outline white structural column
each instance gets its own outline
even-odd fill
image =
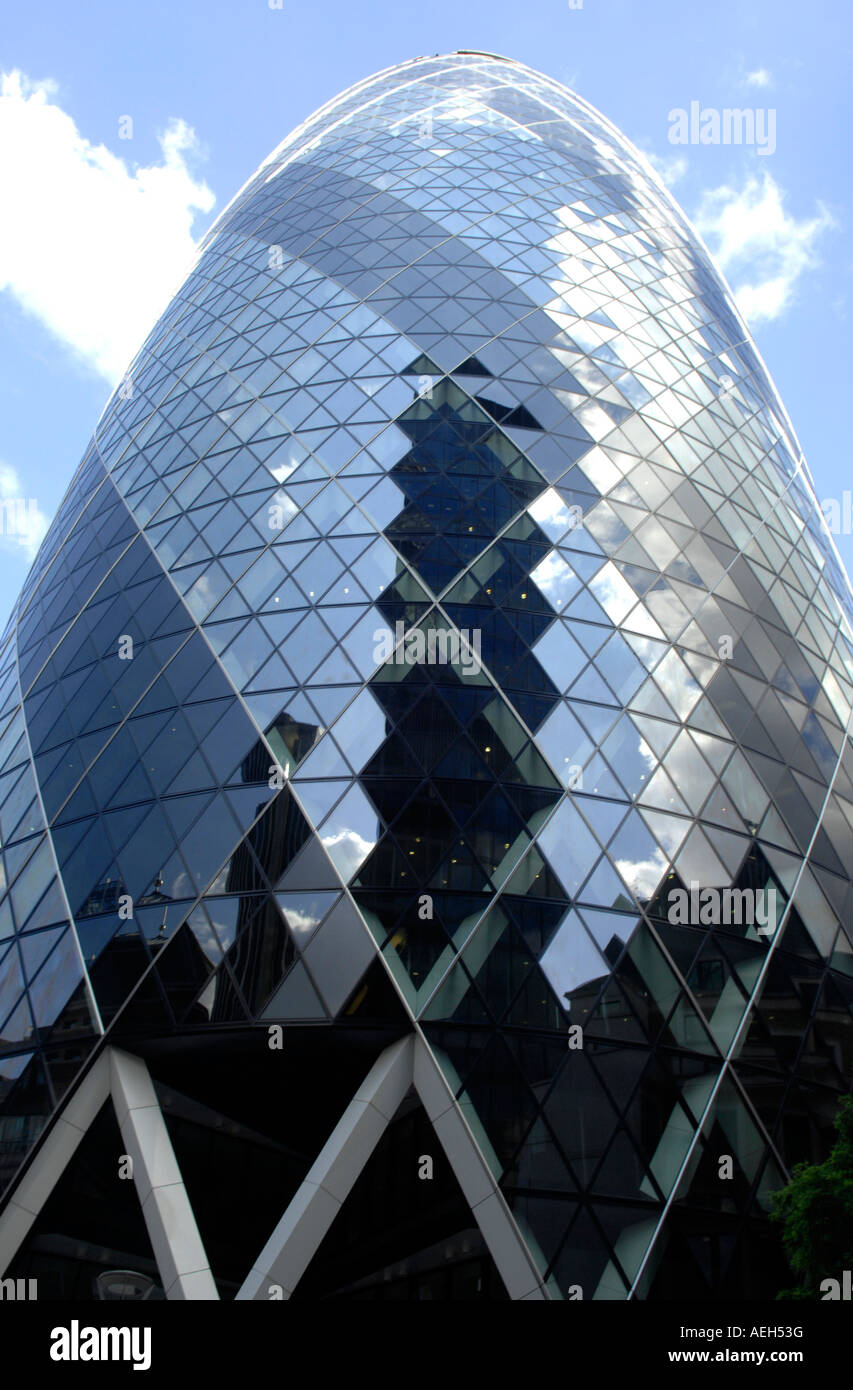
[[[519,1230],[434,1058],[420,1036],[413,1034],[387,1048],[376,1061],[275,1228],[238,1293],[237,1300],[264,1300],[274,1297],[289,1299],[333,1222],[376,1145],[410,1087],[414,1084],[512,1300],[546,1300],[550,1298]]]
[[[85,1133],[100,1111],[110,1093],[110,1073],[108,1056],[105,1051],[97,1059],[51,1128],[0,1218],[0,1275],[5,1272],[77,1148]]]
[[[419,1035],[416,1039],[414,1062],[414,1083],[419,1096],[511,1299],[515,1301],[548,1301],[550,1296],[543,1282],[527,1244],[523,1238],[490,1169],[465,1120],[441,1070],[426,1043]]]
[[[386,1048],[379,1056],[275,1228],[238,1293],[237,1300],[265,1300],[273,1296],[289,1298],[340,1209],[386,1127],[412,1085],[414,1037],[410,1035]]]
[[[414,1086],[512,1300],[548,1300],[551,1296],[542,1280],[528,1242],[523,1237],[488,1164],[432,1052],[418,1033],[413,1033],[386,1048],[377,1059],[270,1236],[236,1297],[240,1300],[260,1300],[291,1295],[408,1090]],[[166,1297],[173,1300],[218,1300],[218,1293],[147,1066],[141,1059],[113,1047],[105,1050],[62,1110],[0,1218],[0,1275],[5,1272],[90,1125],[111,1095],[125,1151],[133,1160],[133,1177]]]
[[[218,1300],[218,1293],[147,1066],[140,1058],[114,1048],[110,1052],[110,1086],[115,1110],[125,1149],[133,1162],[133,1176],[166,1297],[170,1300]]]

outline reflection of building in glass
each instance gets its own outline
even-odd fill
[[[108,879],[93,889],[77,913],[78,917],[94,916],[106,912],[118,912],[120,905],[120,898],[126,890],[122,882]]]
[[[508,60],[469,53],[406,63],[343,93],[276,149],[204,240],[196,266],[132,364],[133,396],[111,401],[28,578],[0,652],[0,1182],[0,1252],[10,1277],[37,1277],[46,1296],[91,1298],[119,1270],[171,1297],[264,1297],[271,1281],[296,1298],[548,1298],[767,1297],[787,1278],[767,1225],[769,1197],[795,1161],[822,1155],[853,1065],[853,935],[848,864],[853,861],[853,647],[849,596],[789,422],[729,296],[692,231],[644,161],[600,115],[550,80]],[[776,890],[782,921],[771,937],[746,924],[676,924],[666,910],[672,889]],[[376,659],[378,640],[404,630],[480,632],[482,667]],[[113,1179],[114,1155],[140,1146],[140,1192],[158,1187],[140,1136],[149,1127],[166,1154],[177,1218]],[[719,1154],[733,1155],[734,1178],[719,1179]]]

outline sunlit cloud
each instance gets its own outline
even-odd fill
[[[646,151],[646,157],[665,185],[670,188],[685,176],[688,168],[688,159],[682,155],[674,155],[662,156]]]
[[[15,469],[6,463],[0,463],[0,541],[5,549],[18,549],[29,560],[33,559],[46,532],[50,518],[42,512],[37,498],[31,495],[34,490],[31,484],[24,483]]]
[[[336,866],[343,879],[347,881],[356,873],[375,846],[375,840],[371,841],[366,839],[355,830],[343,829],[330,834],[322,835],[320,839]]]
[[[118,380],[171,297],[195,255],[193,224],[197,213],[209,213],[215,201],[212,191],[189,171],[188,158],[199,153],[195,134],[185,122],[173,119],[159,138],[161,161],[142,167],[87,139],[55,99],[55,83],[34,82],[18,70],[0,74],[0,181],[5,199],[0,228],[0,286],[111,383]]]
[[[785,193],[768,173],[760,177],[750,175],[741,189],[723,186],[705,192],[694,221],[720,268],[730,281],[739,308],[748,322],[777,319],[790,306],[800,278],[818,265],[817,244],[822,235],[836,224],[828,210],[820,203],[814,218],[798,219],[785,210]]]

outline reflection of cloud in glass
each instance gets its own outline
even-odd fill
[[[185,870],[181,869],[176,875],[171,885],[167,885],[164,891],[168,891],[168,896],[175,900],[183,898],[194,898],[196,895],[194,887],[191,883],[189,875]]]
[[[637,595],[613,563],[608,561],[590,582],[590,588],[610,619],[615,623],[619,623],[627,615],[637,602]]]
[[[555,549],[547,555],[531,573],[531,578],[555,609],[559,610],[566,605],[577,590],[580,582],[572,569]]]
[[[219,944],[223,952],[227,952],[235,939],[236,933],[237,901],[229,898],[225,903],[211,903],[208,908],[211,922],[218,939]]]
[[[840,685],[831,671],[827,667],[821,682],[825,693],[840,721],[846,725],[850,714],[850,706],[843,694]]]
[[[647,636],[665,640],[665,635],[662,629],[644,602],[639,601],[624,621],[623,630],[632,634],[640,633]]]
[[[606,382],[606,378],[596,363],[588,359],[581,359],[572,364],[572,373],[585,389],[593,391],[600,389]]]
[[[665,642],[655,640],[649,637],[639,635],[632,632],[626,639],[632,650],[642,662],[647,670],[653,670],[656,661],[664,655],[669,649]]]
[[[600,503],[587,514],[587,518],[599,544],[609,552],[622,540],[626,537],[627,529],[623,522],[610,506],[605,503]]]
[[[375,810],[359,786],[353,786],[323,824],[321,831],[322,842],[334,864],[345,881],[349,880],[358,870],[375,846],[380,829]]]
[[[644,821],[661,844],[666,854],[673,859],[693,823],[692,819],[668,813],[664,815],[656,814],[656,807],[651,807],[644,816]],[[641,812],[645,809],[641,806]]]
[[[577,524],[577,512],[573,514],[569,506],[554,488],[549,488],[534,501],[528,509],[529,514],[553,542],[560,539],[569,528]]]
[[[228,882],[231,864],[230,858],[222,867],[215,878],[210,885],[207,891],[214,894],[223,894],[228,892]],[[189,891],[182,896],[190,896]]]
[[[187,922],[201,950],[209,962],[215,965],[219,964],[221,957],[221,950],[215,934],[208,922],[201,917],[195,916]]]
[[[298,936],[307,936],[317,925],[320,920],[320,914],[313,914],[295,909],[287,909],[286,916],[288,925],[294,934]]]
[[[600,493],[604,494],[608,492],[621,481],[622,475],[613,460],[609,457],[599,448],[595,447],[582,456],[577,465]],[[573,371],[577,372],[577,366],[573,366]],[[610,421],[610,428],[614,427]]]
[[[693,812],[698,812],[702,804],[710,792],[714,782],[714,776],[687,730],[684,729],[669,750],[667,757],[666,768],[675,785]]]
[[[294,439],[288,439],[280,447],[266,465],[274,478],[280,483],[284,483],[307,456],[306,451]]]
[[[597,442],[613,431],[615,427],[613,421],[596,401],[587,401],[575,410],[575,418],[591,436]]]
[[[679,547],[655,516],[651,516],[640,524],[636,532],[636,537],[657,566],[663,570],[672,562],[678,553]]]
[[[368,841],[356,832],[351,830],[342,830],[330,835],[321,836],[324,847],[344,880],[347,881],[356,873],[375,846],[375,841]]]
[[[671,650],[655,669],[654,678],[657,685],[682,720],[686,718],[702,694],[701,688],[682,659],[676,652]]]
[[[627,715],[623,715],[602,746],[602,751],[631,797],[641,795],[659,761],[654,752]]]
[[[633,861],[629,859],[616,859],[615,864],[621,876],[636,897],[646,899],[653,897],[664,874],[668,871],[669,861],[659,849],[655,849],[645,861]]]

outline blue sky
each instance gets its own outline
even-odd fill
[[[852,287],[850,153],[853,10],[845,0],[716,0],[586,0],[500,1],[325,0],[321,6],[275,0],[147,0],[144,6],[90,0],[82,7],[41,0],[37,6],[7,7],[0,44],[0,404],[0,497],[32,499],[16,535],[0,534],[0,626],[4,623],[29,566],[37,537],[55,510],[113,386],[189,264],[193,245],[270,150],[319,105],[370,73],[415,56],[472,48],[511,56],[565,83],[604,113],[656,163],[685,212],[697,225],[732,285],[797,431],[822,500],[853,490],[847,428],[851,370]],[[670,143],[670,112],[694,103],[775,113],[775,150],[762,155],[756,145]],[[841,534],[836,541],[849,572],[853,573],[853,536]]]

